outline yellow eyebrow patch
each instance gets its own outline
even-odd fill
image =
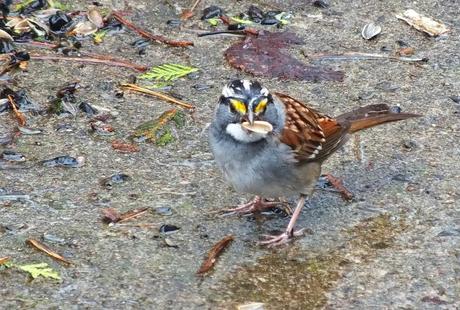
[[[267,99],[262,99],[264,100],[261,100],[255,108],[254,111],[255,113],[259,113],[263,111],[266,108],[268,101]]]
[[[232,104],[233,108],[241,114],[246,114],[247,111],[246,106],[243,102],[235,99],[230,99],[230,103]]]

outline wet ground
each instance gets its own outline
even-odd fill
[[[32,61],[27,73],[16,74],[17,89],[24,88],[43,108],[65,82],[80,80],[83,87],[78,93],[79,99],[109,110],[116,116],[110,123],[115,129],[115,136],[103,137],[90,132],[88,118],[81,112],[74,118],[26,115],[30,127],[44,129],[43,135],[21,137],[9,148],[26,155],[25,169],[0,169],[0,194],[27,194],[32,202],[0,202],[0,257],[11,256],[16,264],[46,262],[60,273],[62,280],[38,279],[31,281],[26,274],[14,269],[0,270],[0,308],[183,309],[236,309],[237,305],[253,302],[265,303],[265,309],[432,309],[454,309],[460,306],[460,236],[459,171],[460,105],[448,97],[460,95],[460,51],[458,4],[456,0],[407,2],[389,1],[331,1],[329,9],[320,9],[305,1],[255,1],[263,9],[293,10],[294,16],[288,28],[305,39],[305,46],[292,48],[289,53],[306,62],[304,54],[348,52],[396,53],[399,39],[415,49],[416,56],[428,57],[428,64],[417,64],[387,60],[327,62],[321,64],[346,71],[346,81],[314,83],[260,79],[268,88],[291,94],[332,115],[363,105],[385,102],[425,116],[420,118],[373,129],[362,133],[328,161],[323,170],[340,177],[355,196],[353,202],[344,202],[338,194],[317,190],[302,214],[297,226],[307,228],[309,233],[288,246],[277,249],[266,249],[255,245],[261,234],[280,231],[289,220],[279,215],[252,217],[218,217],[214,211],[249,198],[233,191],[223,180],[213,161],[207,143],[206,125],[210,122],[222,85],[232,78],[248,76],[228,67],[222,54],[238,37],[197,38],[192,30],[208,27],[196,18],[179,28],[168,28],[166,21],[176,17],[179,8],[188,7],[190,1],[123,1],[100,1],[100,3],[133,13],[127,17],[142,28],[178,39],[191,39],[195,47],[183,49],[154,44],[140,57],[130,44],[137,38],[131,31],[107,38],[99,47],[85,41],[83,50],[101,54],[105,53],[150,66],[167,62],[193,65],[200,68],[199,79],[180,79],[172,90],[197,107],[193,118],[187,115],[185,127],[174,129],[175,141],[163,147],[142,143],[140,153],[121,154],[113,150],[110,142],[115,138],[127,138],[137,125],[157,117],[172,106],[162,101],[128,93],[122,98],[116,97],[118,83],[127,81],[134,71],[112,67],[73,63]],[[394,14],[408,8],[439,19],[452,28],[451,34],[442,38],[431,38],[395,18]],[[214,272],[202,279],[195,275],[207,251],[228,233],[236,239],[218,261]],[[101,221],[101,210],[108,207],[122,211],[148,206],[150,213],[123,224],[108,226]],[[66,267],[25,244],[26,238],[44,239],[46,243],[76,265]],[[43,167],[38,162],[60,155],[84,156],[85,165],[72,169]],[[373,41],[362,40],[360,31],[364,24],[378,20],[384,31]],[[200,8],[216,3],[232,13],[244,12],[251,2],[203,1]],[[129,174],[131,180],[107,190],[100,185],[100,180],[118,172]],[[16,125],[15,120],[6,113],[0,115],[0,131],[3,135]],[[158,229],[163,224],[179,225],[180,231],[167,236],[169,247]],[[69,1],[74,9],[84,9],[88,1]],[[158,207],[171,207],[172,215],[156,212]],[[197,84],[205,84],[211,87],[201,92],[192,87]],[[61,124],[69,124],[69,131],[55,131]]]

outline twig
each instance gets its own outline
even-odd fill
[[[203,263],[200,268],[197,272],[197,275],[202,275],[207,272],[213,267],[216,262],[218,257],[223,251],[234,239],[233,235],[229,235],[224,238],[218,242],[212,247]]]
[[[153,91],[139,86],[134,84],[121,84],[121,88],[125,90],[128,90],[148,95],[156,97],[167,101],[168,102],[173,103],[187,109],[194,110],[195,108],[193,105],[189,104],[177,99],[162,93]]]
[[[330,174],[324,174],[325,178],[329,181],[334,188],[338,190],[344,200],[352,200],[354,195],[346,188],[345,187],[340,179],[335,177]]]
[[[378,54],[355,52],[344,52],[346,53],[330,54],[323,53],[311,54],[307,54],[304,56],[313,60],[326,61],[339,61],[370,60],[374,60],[387,59],[408,62],[426,62],[429,60],[426,58],[404,57],[394,56],[382,54]]]
[[[93,54],[88,54],[89,57],[71,57],[56,55],[30,54],[30,58],[34,60],[47,60],[70,61],[87,63],[102,64],[112,66],[124,67],[136,70],[141,72],[145,72],[148,68],[145,66],[140,65],[121,60],[116,59],[110,56],[99,55]]]
[[[120,13],[113,11],[112,16],[128,28],[134,31],[144,38],[152,40],[161,43],[177,47],[181,47],[192,46],[194,45],[193,42],[187,41],[181,41],[171,40],[163,36],[159,35],[155,35],[139,28],[129,21],[122,17]]]

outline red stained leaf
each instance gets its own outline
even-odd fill
[[[281,50],[293,44],[303,44],[302,40],[294,34],[289,32],[281,32],[273,33],[265,31],[260,31],[258,36],[247,36],[245,40],[237,43],[233,45],[225,51],[225,56],[230,65],[245,72],[258,76],[295,80],[318,81],[322,80],[335,81],[342,81],[344,77],[344,72],[307,65]]]

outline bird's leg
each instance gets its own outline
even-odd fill
[[[259,196],[255,196],[252,200],[247,203],[239,205],[235,208],[231,208],[222,211],[226,214],[224,215],[243,214],[247,214],[254,213],[262,211],[266,209],[272,208],[280,204],[280,202],[278,201],[268,201],[265,199]]]
[[[293,214],[287,227],[285,232],[277,236],[265,235],[267,239],[263,241],[259,242],[259,244],[266,245],[269,247],[272,247],[287,243],[288,242],[293,239],[294,236],[299,236],[303,234],[303,229],[294,232],[294,227],[297,220],[304,205],[306,199],[306,195],[301,195],[298,202]]]

